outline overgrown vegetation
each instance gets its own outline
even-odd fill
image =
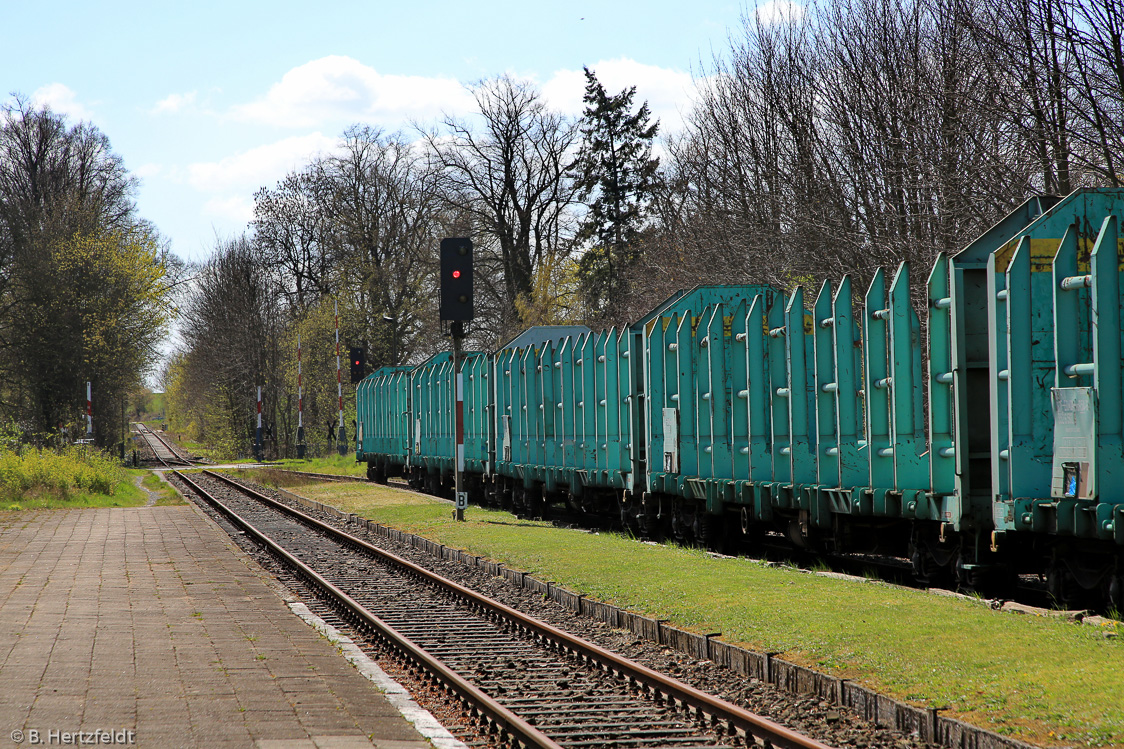
[[[320,479],[298,473],[317,473],[350,476],[366,476],[366,464],[357,463],[351,454],[343,456],[335,455],[328,457],[309,460],[283,460],[264,468],[235,469],[230,473],[266,486],[282,488],[302,487],[326,482]]]
[[[999,732],[1036,743],[1103,746],[1124,744],[1124,627],[1077,625],[1063,620],[995,612],[981,605],[873,582],[840,581],[786,568],[769,568],[747,559],[718,558],[698,550],[642,543],[613,534],[556,528],[547,523],[520,520],[507,513],[470,507],[464,524],[451,520],[451,505],[414,494],[365,484],[322,484],[300,488],[299,494],[532,573],[587,596],[620,605],[698,632],[723,632],[723,639],[762,651],[779,652],[787,659],[857,681],[915,704],[949,708],[947,713]]]
[[[88,449],[82,446],[69,446],[60,452],[31,448],[18,452],[0,449],[0,509],[21,509],[29,507],[69,506],[131,506],[143,502],[127,471],[115,460],[95,449]]]
[[[260,469],[235,469],[227,472],[235,477],[253,482],[263,486],[278,488],[291,488],[304,487],[316,484],[325,483],[321,480],[311,477],[303,476],[272,468],[262,468]]]
[[[0,448],[0,510],[53,509],[95,507],[137,507],[147,504],[152,495],[156,506],[183,505],[183,498],[151,470],[123,468],[117,460],[94,448],[86,446],[71,446],[58,450],[25,448],[20,452]]]

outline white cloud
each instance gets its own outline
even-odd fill
[[[690,73],[646,64],[626,58],[601,61],[589,66],[609,94],[613,95],[634,85],[637,89],[634,101],[636,105],[646,100],[654,118],[661,120],[660,132],[664,134],[678,130],[681,126],[683,116],[690,108],[695,85]],[[553,107],[573,116],[580,116],[584,108],[583,97],[586,84],[583,70],[558,70],[542,87],[544,96]]]
[[[291,128],[317,128],[331,131],[346,123],[367,122],[396,129],[406,126],[410,120],[428,121],[445,113],[461,116],[473,114],[477,105],[470,91],[460,82],[451,78],[391,75],[383,74],[351,57],[334,55],[314,60],[289,70],[265,95],[251,102],[233,107],[228,114],[241,121]],[[608,91],[614,93],[635,84],[638,102],[647,100],[654,115],[661,120],[663,133],[678,129],[684,113],[690,106],[695,84],[689,73],[623,59],[602,60],[591,66]],[[583,111],[584,72],[564,69],[551,74],[542,89],[545,99],[554,107],[575,117]],[[194,103],[194,93],[171,96],[157,104],[155,111],[174,111]]]
[[[163,170],[163,166],[152,162],[143,164],[137,168],[132,170],[132,173],[136,176],[142,179],[159,175]]]
[[[253,194],[261,187],[272,187],[288,173],[304,166],[316,155],[331,150],[336,143],[335,139],[316,132],[305,135],[290,137],[241,152],[217,161],[192,163],[184,170],[173,169],[167,176],[174,181],[185,182],[201,194],[200,216],[212,220],[214,226],[222,227],[224,231],[240,231],[253,217]]]
[[[205,202],[201,210],[203,215],[230,221],[238,225],[248,224],[253,218],[254,200],[248,195],[231,195],[230,196],[216,197]]]
[[[758,22],[767,25],[783,22],[792,22],[800,20],[805,14],[805,6],[790,0],[769,0],[755,9]]]
[[[187,186],[194,194],[195,221],[212,224],[216,231],[241,231],[253,217],[253,193],[262,186],[272,187],[289,172],[302,168],[316,155],[334,151],[344,125],[362,121],[392,129],[407,128],[409,119],[429,120],[443,113],[470,117],[477,107],[471,93],[454,79],[383,75],[351,58],[332,55],[291,69],[259,99],[230,109],[217,119],[231,119],[298,129],[291,136],[228,155],[179,166],[171,162],[143,164],[137,174]],[[590,65],[611,94],[633,85],[637,86],[637,103],[647,100],[664,134],[679,129],[696,87],[690,73],[616,58]],[[555,71],[540,89],[549,106],[578,117],[583,109],[584,75],[580,69]],[[194,92],[172,94],[153,105],[152,114],[172,114],[190,110],[213,116],[217,114],[200,105]]]
[[[175,93],[171,94],[155,104],[151,111],[152,114],[175,113],[194,106],[196,100],[197,92],[192,91],[183,94]]]
[[[431,78],[416,76],[384,75],[352,58],[344,56],[327,56],[289,70],[262,98],[234,109],[233,114],[237,119],[285,127],[315,127],[340,120],[373,122],[397,127],[410,118],[429,119],[443,112],[461,113],[472,109],[474,103],[471,96],[459,82],[450,78]]]
[[[335,144],[336,140],[317,131],[306,135],[290,137],[254,148],[214,162],[196,162],[187,167],[187,182],[201,192],[220,193],[253,191],[262,186],[272,186],[288,172],[303,166],[317,153],[329,151]]]
[[[78,102],[76,93],[64,84],[55,82],[45,85],[34,92],[31,97],[32,106],[38,107],[47,106],[54,112],[67,115],[75,120],[88,120],[92,119],[92,114],[85,106]]]

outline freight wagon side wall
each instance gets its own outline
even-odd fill
[[[835,292],[826,283],[809,306],[802,289],[768,298],[745,287],[711,287],[677,295],[633,327],[643,343],[643,359],[631,363],[644,433],[643,449],[632,454],[650,492],[702,503],[711,514],[739,505],[754,508],[750,520],[769,520],[778,514],[797,517],[803,528],[832,528],[837,519],[927,521],[970,536],[969,564],[996,544],[989,531],[1026,530],[1119,542],[1124,530],[1124,414],[1121,370],[1121,219],[1124,191],[1079,191],[1061,201],[1042,197],[1023,206],[955,257],[938,256],[927,277],[927,346],[921,340],[921,321],[911,302],[911,268],[903,262],[890,277],[878,270],[856,306],[850,279],[844,278]],[[1057,425],[1065,421],[1066,437],[1059,437]]]
[[[405,466],[409,444],[409,367],[383,367],[366,377],[357,387],[357,443],[356,460],[360,462],[380,462],[393,467]]]
[[[765,461],[772,463],[768,451],[771,441],[763,430],[761,402],[746,400],[748,369],[758,370],[764,357],[747,358],[744,342],[748,303],[772,299],[776,292],[769,286],[751,285],[743,286],[702,286],[674,296],[631,328],[641,342],[640,355],[632,365],[634,373],[639,372],[640,392],[632,394],[641,411],[643,450],[634,451],[634,462],[645,468],[645,491],[705,501],[710,512],[720,512],[724,503],[744,503],[753,501],[746,489],[754,465],[760,474]]]
[[[497,474],[519,480],[528,488],[540,482],[548,492],[565,490],[578,497],[588,489],[613,490],[626,488],[629,464],[627,447],[630,431],[626,416],[628,404],[621,390],[627,383],[626,337],[616,329],[597,333],[587,331],[499,351],[495,358]]]
[[[455,381],[451,352],[440,352],[410,372],[412,422],[409,467],[441,475],[453,473],[456,454],[455,418],[456,414]],[[492,392],[490,385],[490,356],[481,352],[466,352],[460,363],[463,387],[464,438],[465,444],[465,470],[482,473],[486,471],[494,438],[489,416]]]

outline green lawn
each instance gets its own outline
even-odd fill
[[[697,550],[643,543],[617,535],[555,528],[545,523],[519,520],[506,513],[470,507],[465,524],[451,521],[451,505],[410,493],[367,484],[324,484],[299,487],[302,495],[518,568],[583,594],[700,632],[724,632],[723,639],[761,651],[781,652],[786,659],[862,683],[890,695],[920,705],[949,707],[951,714],[992,730],[1042,744],[1124,745],[1124,627],[1077,625],[1059,619],[995,612],[974,603],[876,583],[843,581],[783,568],[770,568],[746,559],[716,558]]]

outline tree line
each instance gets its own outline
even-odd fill
[[[158,347],[173,316],[173,292],[182,269],[155,227],[138,216],[133,198],[136,184],[104,134],[89,123],[68,124],[66,117],[17,97],[0,108],[0,438],[5,444],[40,443],[85,437],[86,382],[92,382],[94,438],[101,445],[124,445],[126,403],[159,361]]]
[[[244,445],[253,419],[255,386],[263,383],[276,452],[289,452],[295,432],[296,337],[302,340],[305,422],[325,434],[336,409],[333,309],[338,304],[343,345],[364,346],[371,367],[419,362],[448,345],[436,318],[436,248],[442,236],[471,236],[476,246],[476,319],[469,328],[471,345],[491,349],[531,324],[584,323],[594,327],[627,324],[674,290],[696,284],[766,282],[788,289],[851,273],[860,289],[876,268],[909,260],[923,273],[937,252],[955,252],[1032,194],[1064,194],[1083,186],[1120,186],[1124,139],[1124,16],[1116,0],[840,0],[810,4],[778,20],[749,16],[700,72],[684,128],[657,141],[659,126],[632,87],[613,94],[587,69],[584,116],[572,119],[552,110],[534,84],[504,75],[471,86],[476,111],[393,134],[357,124],[343,134],[338,148],[255,194],[254,218],[245,235],[219,243],[186,304],[184,344],[168,368],[169,397],[182,427]]]
[[[770,282],[786,288],[852,273],[862,286],[877,267],[909,260],[923,274],[937,253],[957,251],[1034,193],[1063,195],[1083,186],[1120,186],[1124,138],[1124,16],[1116,0],[839,0],[809,7],[805,15],[782,23],[747,22],[724,56],[715,59],[682,135],[670,144],[647,260],[679,285],[735,277]],[[638,300],[640,310],[659,293]]]

